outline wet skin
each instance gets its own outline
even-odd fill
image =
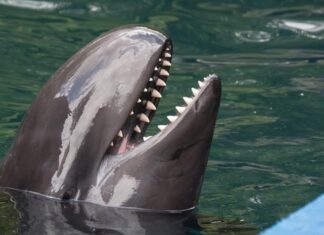
[[[0,191],[0,198],[2,203],[6,199],[11,202],[6,203],[6,213],[11,214],[11,224],[15,225],[9,230],[4,230],[3,226],[0,227],[0,233],[5,235],[7,231],[18,231],[19,234],[79,234],[126,234],[169,235],[202,234],[221,234],[254,235],[258,233],[257,229],[253,226],[241,221],[235,220],[224,220],[216,217],[196,215],[196,210],[184,212],[174,213],[148,212],[144,210],[136,209],[137,210],[130,209],[101,206],[92,203],[55,200],[31,193],[5,189],[5,191]],[[1,207],[0,212],[3,212],[3,207]],[[201,233],[198,231],[205,231]]]
[[[185,107],[177,107],[178,116],[168,117],[172,122],[158,134],[144,141],[144,134],[155,113],[169,74],[172,56],[172,41],[162,34],[144,27],[129,27],[115,30],[99,37],[80,50],[63,65],[58,70],[45,85],[29,110],[6,157],[0,180],[1,187],[30,191],[61,199],[72,200],[83,200],[107,206],[141,208],[153,210],[172,211],[193,209],[197,204],[207,162],[221,95],[221,84],[216,75],[210,75],[201,81],[198,88],[193,90],[193,99],[185,99]]]

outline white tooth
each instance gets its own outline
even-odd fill
[[[204,80],[204,81],[208,81],[210,78],[209,77],[205,77]]]
[[[199,86],[201,89],[204,85],[204,82],[198,81]]]
[[[191,102],[192,100],[192,98],[187,97],[183,97],[183,99],[188,106]]]
[[[169,76],[169,74],[167,70],[163,69],[160,70],[160,75],[163,76]]]
[[[165,60],[164,60],[162,64],[163,67],[170,67],[171,65],[171,63],[169,61]]]
[[[198,95],[199,91],[198,89],[192,88],[191,87],[192,92],[194,95],[194,96]]]
[[[165,48],[166,51],[170,51],[170,48],[168,47]]]
[[[141,103],[143,101],[140,99],[138,99],[137,103]]]
[[[155,111],[156,110],[156,106],[150,101],[147,101],[146,105],[146,109]]]
[[[113,147],[114,145],[113,141],[112,143],[111,141],[110,146]]]
[[[134,115],[134,111],[131,111],[130,115]]]
[[[161,79],[157,79],[156,83],[156,87],[157,86],[165,87],[166,85],[166,83]]]
[[[134,131],[138,133],[141,133],[141,130],[137,124],[134,128]]]
[[[154,71],[158,71],[158,67],[155,66]]]
[[[157,60],[160,62],[163,60],[160,58]]]
[[[165,54],[164,52],[164,57],[167,58],[171,58],[171,54],[167,52]]]
[[[158,125],[158,127],[160,130],[161,131],[167,127],[167,125]]]
[[[144,90],[144,92],[147,92],[148,91],[146,87]]]
[[[159,91],[158,91],[155,89],[154,88],[151,94],[152,97],[157,98],[161,98],[162,96]]]
[[[184,107],[176,106],[176,109],[180,114],[184,112],[186,108]]]
[[[174,122],[178,117],[179,116],[167,116],[167,118],[170,122]]]
[[[121,130],[118,132],[118,136],[122,138],[123,136],[123,134]]]
[[[153,78],[150,78],[149,81],[152,82],[153,80]]]
[[[148,137],[143,137],[144,142],[145,141],[151,138],[153,136],[146,136]]]
[[[140,121],[142,121],[146,123],[149,123],[150,121],[148,117],[146,117],[148,116],[143,113],[142,112],[139,116]]]

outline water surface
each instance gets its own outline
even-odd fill
[[[62,1],[0,0],[0,158],[3,158],[27,109],[43,85],[55,70],[76,51],[98,35],[115,27],[127,24],[138,24],[148,26],[166,33],[174,40],[174,58],[167,89],[148,134],[158,133],[157,125],[167,123],[166,116],[175,113],[174,107],[182,103],[181,97],[190,95],[190,87],[197,87],[197,81],[210,73],[217,73],[223,80],[223,93],[222,102],[199,206],[199,214],[223,218],[227,220],[242,220],[263,230],[324,192],[324,105],[324,3],[320,1],[273,0],[261,1],[156,1],[152,0],[134,1]],[[7,200],[0,200],[0,218],[9,222],[0,225],[2,229],[14,224],[14,217],[5,209],[9,206]]]

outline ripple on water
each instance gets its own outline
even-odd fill
[[[300,91],[309,92],[317,94],[324,94],[324,82],[323,78],[293,78],[292,81],[293,89],[296,90]]]
[[[267,42],[271,40],[271,36],[269,33],[262,31],[256,31],[249,30],[245,31],[241,31],[235,32],[235,36],[240,40],[245,42],[256,43],[262,43]]]
[[[306,175],[300,175],[292,173],[288,173],[283,169],[266,165],[248,162],[232,161],[220,161],[212,160],[207,164],[210,166],[214,165],[219,169],[230,169],[243,172],[263,172],[264,175],[269,175],[268,179],[276,179],[265,183],[268,180],[257,182],[252,183],[254,184],[242,184],[235,189],[250,190],[260,190],[267,189],[275,187],[299,185],[309,185],[320,184],[323,180],[319,177],[312,176]],[[244,173],[241,174],[244,175]]]
[[[226,53],[214,55],[201,55],[197,58],[187,56],[183,57],[183,61],[187,64],[191,63],[192,66],[201,67],[201,64],[211,67],[214,67],[218,65],[243,66],[264,66],[269,67],[269,66],[292,67],[298,67],[310,64],[315,64],[317,63],[324,64],[324,56],[321,51],[302,49],[268,49],[266,50],[261,50],[257,53],[250,52],[248,53]]]
[[[279,29],[288,30],[300,35],[310,38],[317,39],[321,40],[324,39],[324,21],[309,21],[285,20],[287,19],[277,20],[277,19],[267,24],[268,27]]]
[[[235,85],[241,86],[254,84],[258,82],[254,79],[245,79],[243,80],[237,80],[235,81]]]
[[[45,10],[49,11],[54,10],[61,7],[63,4],[49,2],[47,1],[43,1],[25,0],[0,0],[0,4],[3,5],[14,7],[30,9],[37,10]]]
[[[302,16],[306,14],[322,14],[323,8],[321,8],[314,6],[306,5],[303,5],[299,6],[291,6],[283,7],[285,6],[276,7],[272,7],[263,9],[263,8],[251,10],[245,13],[244,14],[245,17],[254,18],[276,17],[295,17]]]

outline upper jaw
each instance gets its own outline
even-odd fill
[[[146,130],[155,114],[169,75],[172,59],[172,53],[173,51],[171,39],[166,39],[159,58],[155,61],[152,67],[152,71],[145,86],[142,90],[129,113],[129,116],[123,125],[109,144],[105,155],[111,155],[122,154],[134,148],[151,137],[144,136]],[[170,128],[168,127],[166,131],[179,124],[179,123],[186,115],[191,110],[195,110],[197,104],[206,96],[210,96],[210,94],[205,94],[208,89],[215,83],[220,83],[216,75],[213,74],[206,77],[201,81],[198,82],[198,88],[192,88],[193,97],[183,97],[186,106],[176,106],[177,115],[167,117],[172,124]],[[158,127],[161,131],[168,126],[165,125],[159,125]],[[220,91],[218,91],[214,99],[219,100]],[[211,105],[216,104],[213,100]]]
[[[137,96],[138,98],[132,101],[134,106],[128,111],[128,116],[114,137],[109,144],[107,149],[106,154],[111,155],[123,153],[127,151],[135,145],[142,141],[145,132],[155,114],[168,78],[172,60],[172,43],[170,39],[166,39],[158,57],[146,66],[150,72],[142,77],[145,81],[144,85],[140,85],[140,89]]]

